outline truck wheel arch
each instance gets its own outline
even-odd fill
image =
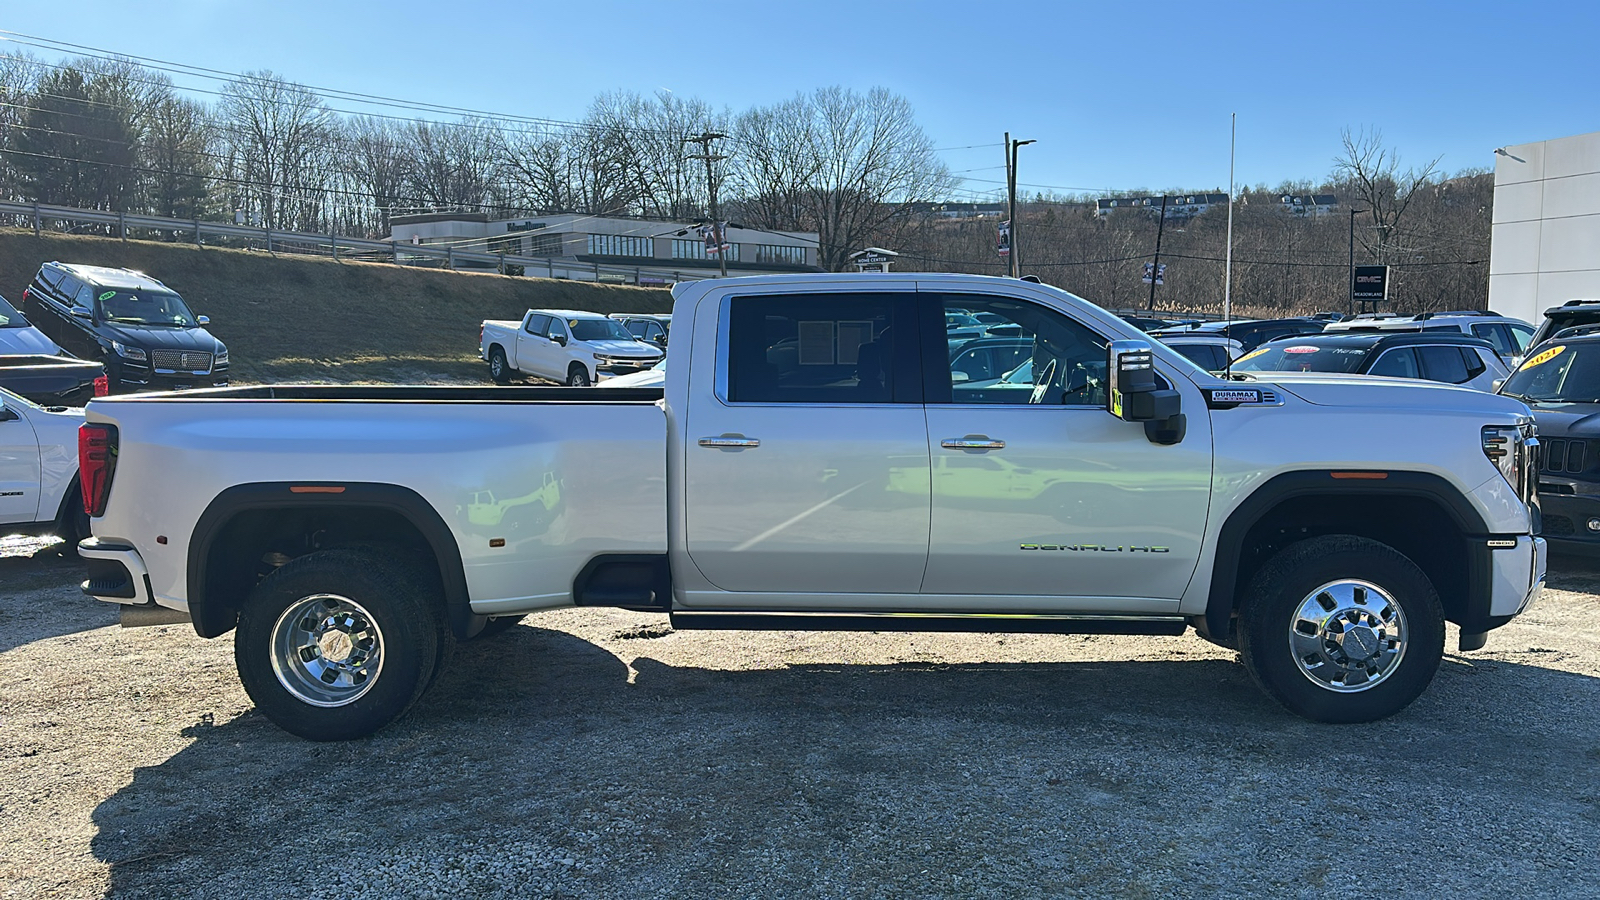
[[[186,568],[189,611],[198,635],[208,638],[220,636],[234,627],[240,605],[256,583],[253,574],[246,582],[232,583],[222,568],[240,560],[228,558],[226,540],[231,526],[253,517],[293,516],[314,519],[319,516],[359,517],[366,514],[394,529],[410,528],[410,533],[399,532],[395,537],[418,539],[430,549],[440,577],[447,621],[458,636],[469,635],[483,617],[472,614],[459,547],[452,532],[435,508],[415,490],[399,485],[370,483],[284,482],[235,485],[218,494],[198,519],[190,538]]]
[[[1250,556],[1281,524],[1301,522],[1305,538],[1328,533],[1350,533],[1381,540],[1386,507],[1422,515],[1436,528],[1449,528],[1459,540],[1436,540],[1449,535],[1432,535],[1447,562],[1417,559],[1447,603],[1448,618],[1470,628],[1488,613],[1488,552],[1481,541],[1466,540],[1490,535],[1487,524],[1462,493],[1442,477],[1430,473],[1386,471],[1381,478],[1337,479],[1333,470],[1307,470],[1280,474],[1262,484],[1229,514],[1218,535],[1205,616],[1194,624],[1219,639],[1229,634],[1243,587],[1265,560]],[[1349,515],[1322,515],[1322,505],[1345,506],[1356,503],[1370,505],[1370,521],[1351,528]],[[1456,570],[1454,553],[1465,554],[1464,567]],[[1465,572],[1462,579],[1449,578],[1449,570]],[[1276,549],[1298,540],[1292,537]],[[1483,549],[1476,553],[1469,543]]]

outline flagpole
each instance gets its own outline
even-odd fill
[[[1236,124],[1237,114],[1231,115],[1230,138],[1230,168],[1228,198],[1228,211],[1224,303],[1224,320],[1231,320],[1231,268],[1234,191],[1234,169],[1236,138]]]

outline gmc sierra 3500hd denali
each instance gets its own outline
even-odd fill
[[[81,543],[90,595],[127,606],[131,618],[187,617],[203,638],[233,631],[240,678],[261,711],[290,732],[318,741],[366,736],[404,713],[431,681],[451,645],[535,611],[577,605],[662,611],[676,628],[934,630],[1198,634],[1237,649],[1263,689],[1295,713],[1324,722],[1370,721],[1403,709],[1430,683],[1443,653],[1446,620],[1460,624],[1462,649],[1475,649],[1540,593],[1546,567],[1533,493],[1537,443],[1526,407],[1512,399],[1447,386],[1344,376],[1216,378],[1092,304],[1049,286],[983,276],[876,274],[785,276],[700,281],[674,289],[678,338],[664,389],[472,388],[305,386],[235,388],[93,400],[82,432],[82,484],[95,535]],[[950,368],[945,319],[947,312],[994,313],[1032,341],[1031,380],[970,383]]]

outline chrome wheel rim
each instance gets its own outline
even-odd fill
[[[346,705],[365,695],[377,681],[383,665],[383,634],[371,614],[356,601],[337,595],[317,593],[294,602],[280,615],[272,630],[272,664],[279,683],[298,700],[317,707],[336,707]]]
[[[1407,626],[1402,608],[1387,591],[1369,582],[1346,579],[1327,583],[1310,592],[1297,607],[1289,625],[1290,652],[1299,670],[1318,687],[1341,693],[1366,691],[1382,683],[1398,669],[1407,647]]]
[[[498,353],[491,356],[490,364],[491,372],[494,377],[500,377],[504,371],[504,360]]]

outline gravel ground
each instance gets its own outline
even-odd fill
[[[120,631],[113,609],[78,594],[79,564],[55,545],[0,541],[0,896],[423,897],[489,893],[555,897],[1491,896],[1600,897],[1600,571],[1565,561],[1544,601],[1472,655],[1448,654],[1433,688],[1401,716],[1370,726],[1325,727],[1290,717],[1257,692],[1231,655],[1189,638],[673,632],[662,617],[607,610],[544,614],[491,641],[462,646],[442,679],[408,718],[367,741],[321,746],[289,737],[253,711],[234,674],[229,640],[201,641],[185,625]]]

